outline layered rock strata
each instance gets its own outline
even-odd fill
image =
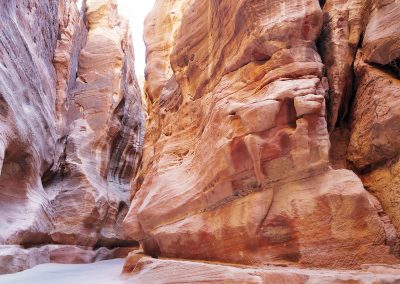
[[[88,3],[86,14],[88,29],[86,43],[80,51],[74,88],[69,92],[67,118],[68,132],[64,138],[65,150],[59,161],[59,169],[46,186],[55,209],[53,216],[55,227],[50,237],[58,242],[93,246],[125,244],[121,226],[123,218],[128,211],[130,182],[139,165],[143,133],[143,119],[140,90],[133,69],[134,56],[127,22],[118,16],[115,1],[94,1]],[[65,205],[65,200],[71,201]]]
[[[80,11],[75,0],[51,1],[30,1],[3,1],[0,5],[0,223],[0,244],[12,244],[30,246],[49,243],[88,246],[105,246],[110,247],[130,245],[135,242],[122,235],[121,224],[128,209],[130,181],[139,166],[143,135],[143,117],[140,91],[133,70],[134,57],[127,21],[118,16],[116,2],[111,0],[84,2]]]
[[[366,191],[356,174],[346,169],[334,170],[330,167],[329,154],[330,144],[327,123],[328,116],[333,127],[344,114],[341,110],[350,86],[334,74],[351,71],[351,58],[355,52],[361,27],[357,12],[359,3],[338,6],[325,4],[323,12],[318,1],[306,0],[276,2],[256,1],[215,1],[195,0],[163,1],[159,0],[147,18],[145,26],[145,41],[147,46],[146,89],[150,116],[146,135],[142,169],[136,178],[131,208],[124,222],[126,231],[143,245],[145,252],[151,255],[258,265],[267,263],[315,267],[356,268],[365,263],[396,263],[397,237],[394,227],[383,212],[378,201]],[[332,18],[324,21],[324,14],[349,8],[356,14],[348,16],[353,27],[343,40],[325,30],[323,35],[336,42],[332,64],[322,62],[316,43],[323,28],[330,28]],[[329,114],[325,105],[331,91]],[[334,64],[342,56],[347,62]]]

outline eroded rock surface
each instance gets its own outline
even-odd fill
[[[55,227],[50,236],[57,242],[86,245],[111,245],[124,244],[121,225],[123,218],[128,211],[130,182],[139,165],[143,135],[143,119],[140,90],[133,69],[133,51],[127,21],[119,18],[114,1],[95,1],[88,2],[87,13],[88,29],[86,43],[80,52],[78,69],[76,75],[77,79],[68,99],[69,106],[66,119],[69,126],[65,141],[65,150],[59,162],[59,168],[55,177],[45,185],[55,209],[53,216]],[[64,200],[71,200],[66,205]]]
[[[337,124],[351,84],[342,79],[352,72],[351,66],[361,32],[362,20],[358,11],[365,11],[359,0],[343,4],[326,2],[322,11],[319,1],[305,0],[276,2],[270,1],[227,1],[181,0],[177,1],[158,1],[146,21],[145,32],[147,52],[146,85],[150,118],[146,135],[142,170],[138,174],[133,190],[134,196],[130,210],[124,222],[127,233],[142,244],[146,253],[160,256],[220,261],[258,265],[268,263],[321,267],[355,268],[364,263],[398,263],[395,255],[397,235],[392,224],[383,213],[379,203],[365,189],[356,174],[348,170],[331,170],[329,157],[330,144],[326,117],[331,118],[332,127]],[[333,51],[327,50],[322,62],[316,43],[324,26],[335,25],[335,17],[342,19],[341,13],[345,13],[351,28],[342,39],[343,31],[325,31],[324,36],[335,42]],[[331,93],[330,107],[327,114],[326,101],[329,89]],[[338,15],[324,20],[332,12]],[[341,29],[348,28],[343,22]],[[350,8],[353,14],[347,14]]]
[[[0,40],[1,45],[0,52],[0,97],[1,103],[0,162],[1,166],[0,187],[1,234],[0,243],[18,243],[27,241],[26,237],[31,231],[39,241],[40,236],[50,225],[50,221],[44,213],[43,206],[48,206],[48,201],[40,179],[44,173],[57,159],[56,150],[57,139],[56,118],[53,106],[56,98],[56,77],[52,61],[57,41],[58,6],[56,1],[41,2],[37,1],[27,1],[23,3],[16,1],[5,1],[1,3],[0,16],[1,25]]]
[[[1,273],[13,272],[46,262],[86,262],[125,255],[138,240],[144,248],[129,255],[124,270],[132,274],[126,282],[149,282],[168,279],[172,282],[218,282],[361,283],[398,281],[398,267],[400,252],[399,238],[400,226],[398,97],[400,82],[400,5],[399,0],[377,1],[308,0],[282,1],[248,0],[229,1],[185,0],[158,0],[146,21],[145,38],[147,49],[146,91],[149,116],[143,158],[141,162],[144,131],[141,95],[133,69],[133,52],[127,22],[118,15],[115,0],[87,0],[80,9],[75,0],[51,1],[12,1],[0,3],[0,245]],[[252,265],[246,268],[177,260],[153,259],[143,255]],[[347,271],[339,276],[337,271],[303,270],[294,267],[365,269],[369,271]]]
[[[319,40],[319,50],[324,63],[327,68],[327,77],[329,81],[329,102],[328,106],[329,112],[328,127],[331,131],[338,124],[339,126],[349,110],[349,102],[352,96],[354,80],[352,66],[365,22],[366,8],[367,10],[370,1],[360,0],[341,1],[335,0],[328,0],[323,2],[324,23]]]
[[[332,132],[331,139],[333,146],[331,154],[337,168],[349,167],[361,177],[366,189],[379,199],[383,209],[381,214],[385,222],[392,222],[397,230],[393,235],[400,234],[398,180],[399,137],[399,106],[398,95],[400,91],[400,50],[399,46],[400,38],[399,32],[400,26],[400,2],[396,0],[382,1],[344,1],[328,0],[323,2],[324,20],[324,28],[319,41],[324,62],[328,68],[327,73],[330,85],[330,108],[328,115]],[[394,241],[394,252],[399,252],[399,244],[398,239]],[[340,127],[334,130],[335,125]]]
[[[0,225],[0,244],[34,245],[50,243],[86,246],[105,246],[110,247],[130,245],[135,242],[122,235],[121,224],[129,206],[130,182],[138,168],[140,159],[143,135],[143,117],[140,91],[133,70],[134,56],[127,21],[118,16],[116,2],[112,0],[84,1],[82,9],[78,8],[75,0],[52,1],[30,1],[3,1],[0,5]]]

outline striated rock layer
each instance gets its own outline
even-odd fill
[[[323,11],[317,0],[275,1],[253,0],[227,1],[184,0],[159,0],[145,22],[145,40],[147,47],[146,88],[150,118],[146,134],[142,169],[135,180],[131,208],[124,221],[124,228],[131,237],[141,242],[146,253],[151,255],[247,264],[286,264],[311,267],[356,268],[365,263],[397,263],[396,231],[376,199],[366,191],[356,174],[346,169],[332,170],[329,159],[330,144],[327,117],[332,128],[345,115],[351,78],[348,77],[362,27],[359,0],[343,4],[326,1]],[[331,29],[343,26],[333,23],[342,18],[345,13],[351,26],[345,33]],[[323,28],[322,47],[334,42],[331,49],[323,51],[324,63],[321,59],[316,43]],[[376,44],[375,36],[366,36],[363,40]],[[371,47],[371,56],[382,56],[381,52]],[[330,92],[328,114],[326,106]]]
[[[0,5],[0,231],[0,244],[13,244],[29,246],[50,243],[86,246],[106,246],[110,247],[130,245],[134,242],[122,234],[121,225],[129,206],[130,181],[137,170],[140,161],[143,136],[143,117],[140,91],[133,70],[134,57],[127,21],[118,16],[116,4],[113,0],[87,1],[79,11],[75,0],[52,1],[3,1]]]
[[[231,283],[280,283],[284,284],[303,283],[311,284],[314,283],[330,283],[334,284],[341,283],[398,283],[400,280],[400,268],[397,266],[364,265],[362,270],[351,271],[347,270],[338,271],[321,269],[302,269],[286,267],[269,266],[263,267],[256,267],[231,266],[215,263],[194,262],[169,259],[154,259],[147,257],[143,257],[138,260],[133,268],[125,266],[123,275],[126,279],[126,283]],[[132,259],[131,254],[127,259]]]
[[[65,119],[68,126],[68,133],[63,137],[65,145],[64,152],[59,161],[57,170],[50,181],[46,182],[46,189],[49,193],[54,208],[53,221],[55,228],[51,233],[51,238],[57,242],[86,245],[111,245],[124,244],[121,226],[122,220],[128,210],[130,182],[139,164],[143,132],[143,120],[140,90],[133,69],[133,51],[127,21],[119,18],[114,1],[94,1],[88,3],[86,14],[88,26],[86,43],[80,51],[76,80],[67,101],[68,107]],[[65,199],[70,201],[65,205]]]

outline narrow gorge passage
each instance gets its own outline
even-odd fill
[[[105,0],[11,0],[0,4],[0,246],[0,278],[0,283],[26,283],[28,278],[40,283],[48,282],[57,274],[63,282],[124,283],[400,283],[400,185],[399,181],[400,85],[400,0],[236,0],[158,0],[154,2]],[[143,37],[145,48],[136,43],[137,15],[144,7],[151,8],[144,22]],[[134,46],[143,51],[134,56]]]
[[[86,263],[113,258],[123,258],[131,251],[138,248],[138,242],[123,233],[122,222],[129,209],[130,201],[131,180],[137,173],[141,159],[144,134],[144,112],[141,91],[135,75],[133,46],[128,21],[119,15],[116,1],[78,1],[73,0],[27,1],[11,0],[0,3],[0,93],[1,97],[0,146],[0,274],[18,272],[43,263]]]

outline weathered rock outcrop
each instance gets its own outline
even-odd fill
[[[323,61],[327,65],[331,91],[330,103],[331,107],[329,114],[331,119],[331,128],[336,123],[342,127],[341,132],[345,133],[350,130],[347,149],[343,150],[343,140],[336,130],[331,136],[332,142],[336,145],[342,144],[338,147],[334,147],[333,152],[341,148],[348,161],[349,167],[358,173],[367,189],[378,198],[382,205],[384,212],[389,216],[399,235],[400,228],[398,176],[399,140],[399,105],[398,94],[400,90],[400,20],[400,2],[396,0],[384,1],[345,1],[327,0],[324,6],[326,25],[320,41],[322,48]],[[337,116],[338,109],[342,109],[341,116]]]
[[[130,182],[138,168],[144,132],[141,96],[133,69],[133,50],[126,21],[118,16],[115,0],[87,1],[79,11],[75,0],[52,1],[3,1],[0,5],[0,218],[0,244],[32,245],[49,243],[88,246],[111,246],[129,245],[134,242],[122,235],[121,224],[129,206]]]
[[[349,111],[349,102],[353,93],[353,84],[354,80],[352,66],[364,25],[366,11],[369,1],[365,0],[352,0],[348,1],[326,0],[323,6],[324,19],[324,23],[319,41],[320,51],[324,63],[327,68],[327,77],[329,81],[329,102],[328,106],[329,112],[328,126],[330,130],[334,129],[337,124],[341,124],[343,119]]]
[[[373,193],[380,201],[384,209],[400,234],[400,198],[398,182],[399,177],[398,166],[398,160],[400,156],[400,102],[399,98],[400,86],[400,1],[372,1],[370,15],[365,30],[361,48],[358,52],[354,68],[357,79],[357,86],[351,118],[351,134],[348,151],[348,159],[360,174],[367,189]]]
[[[360,11],[365,3],[354,1],[327,1],[322,11],[319,1],[309,0],[285,1],[251,1],[159,0],[146,20],[145,37],[147,48],[146,87],[150,117],[146,134],[142,169],[136,179],[130,211],[124,221],[126,231],[143,245],[145,252],[152,255],[251,264],[285,264],[305,266],[353,268],[365,263],[395,263],[397,236],[393,226],[382,211],[379,202],[365,190],[356,174],[346,169],[334,170],[330,167],[329,152],[330,144],[327,123],[327,115],[333,128],[344,115],[353,80],[346,75],[352,73],[351,66],[362,28]],[[321,59],[316,43],[324,26],[324,30],[318,46],[323,48],[332,43],[331,49],[323,52],[324,64]],[[346,14],[349,25],[336,23],[343,20],[342,13]],[[331,95],[327,114],[325,105],[329,90]],[[371,54],[381,54],[371,47]]]

